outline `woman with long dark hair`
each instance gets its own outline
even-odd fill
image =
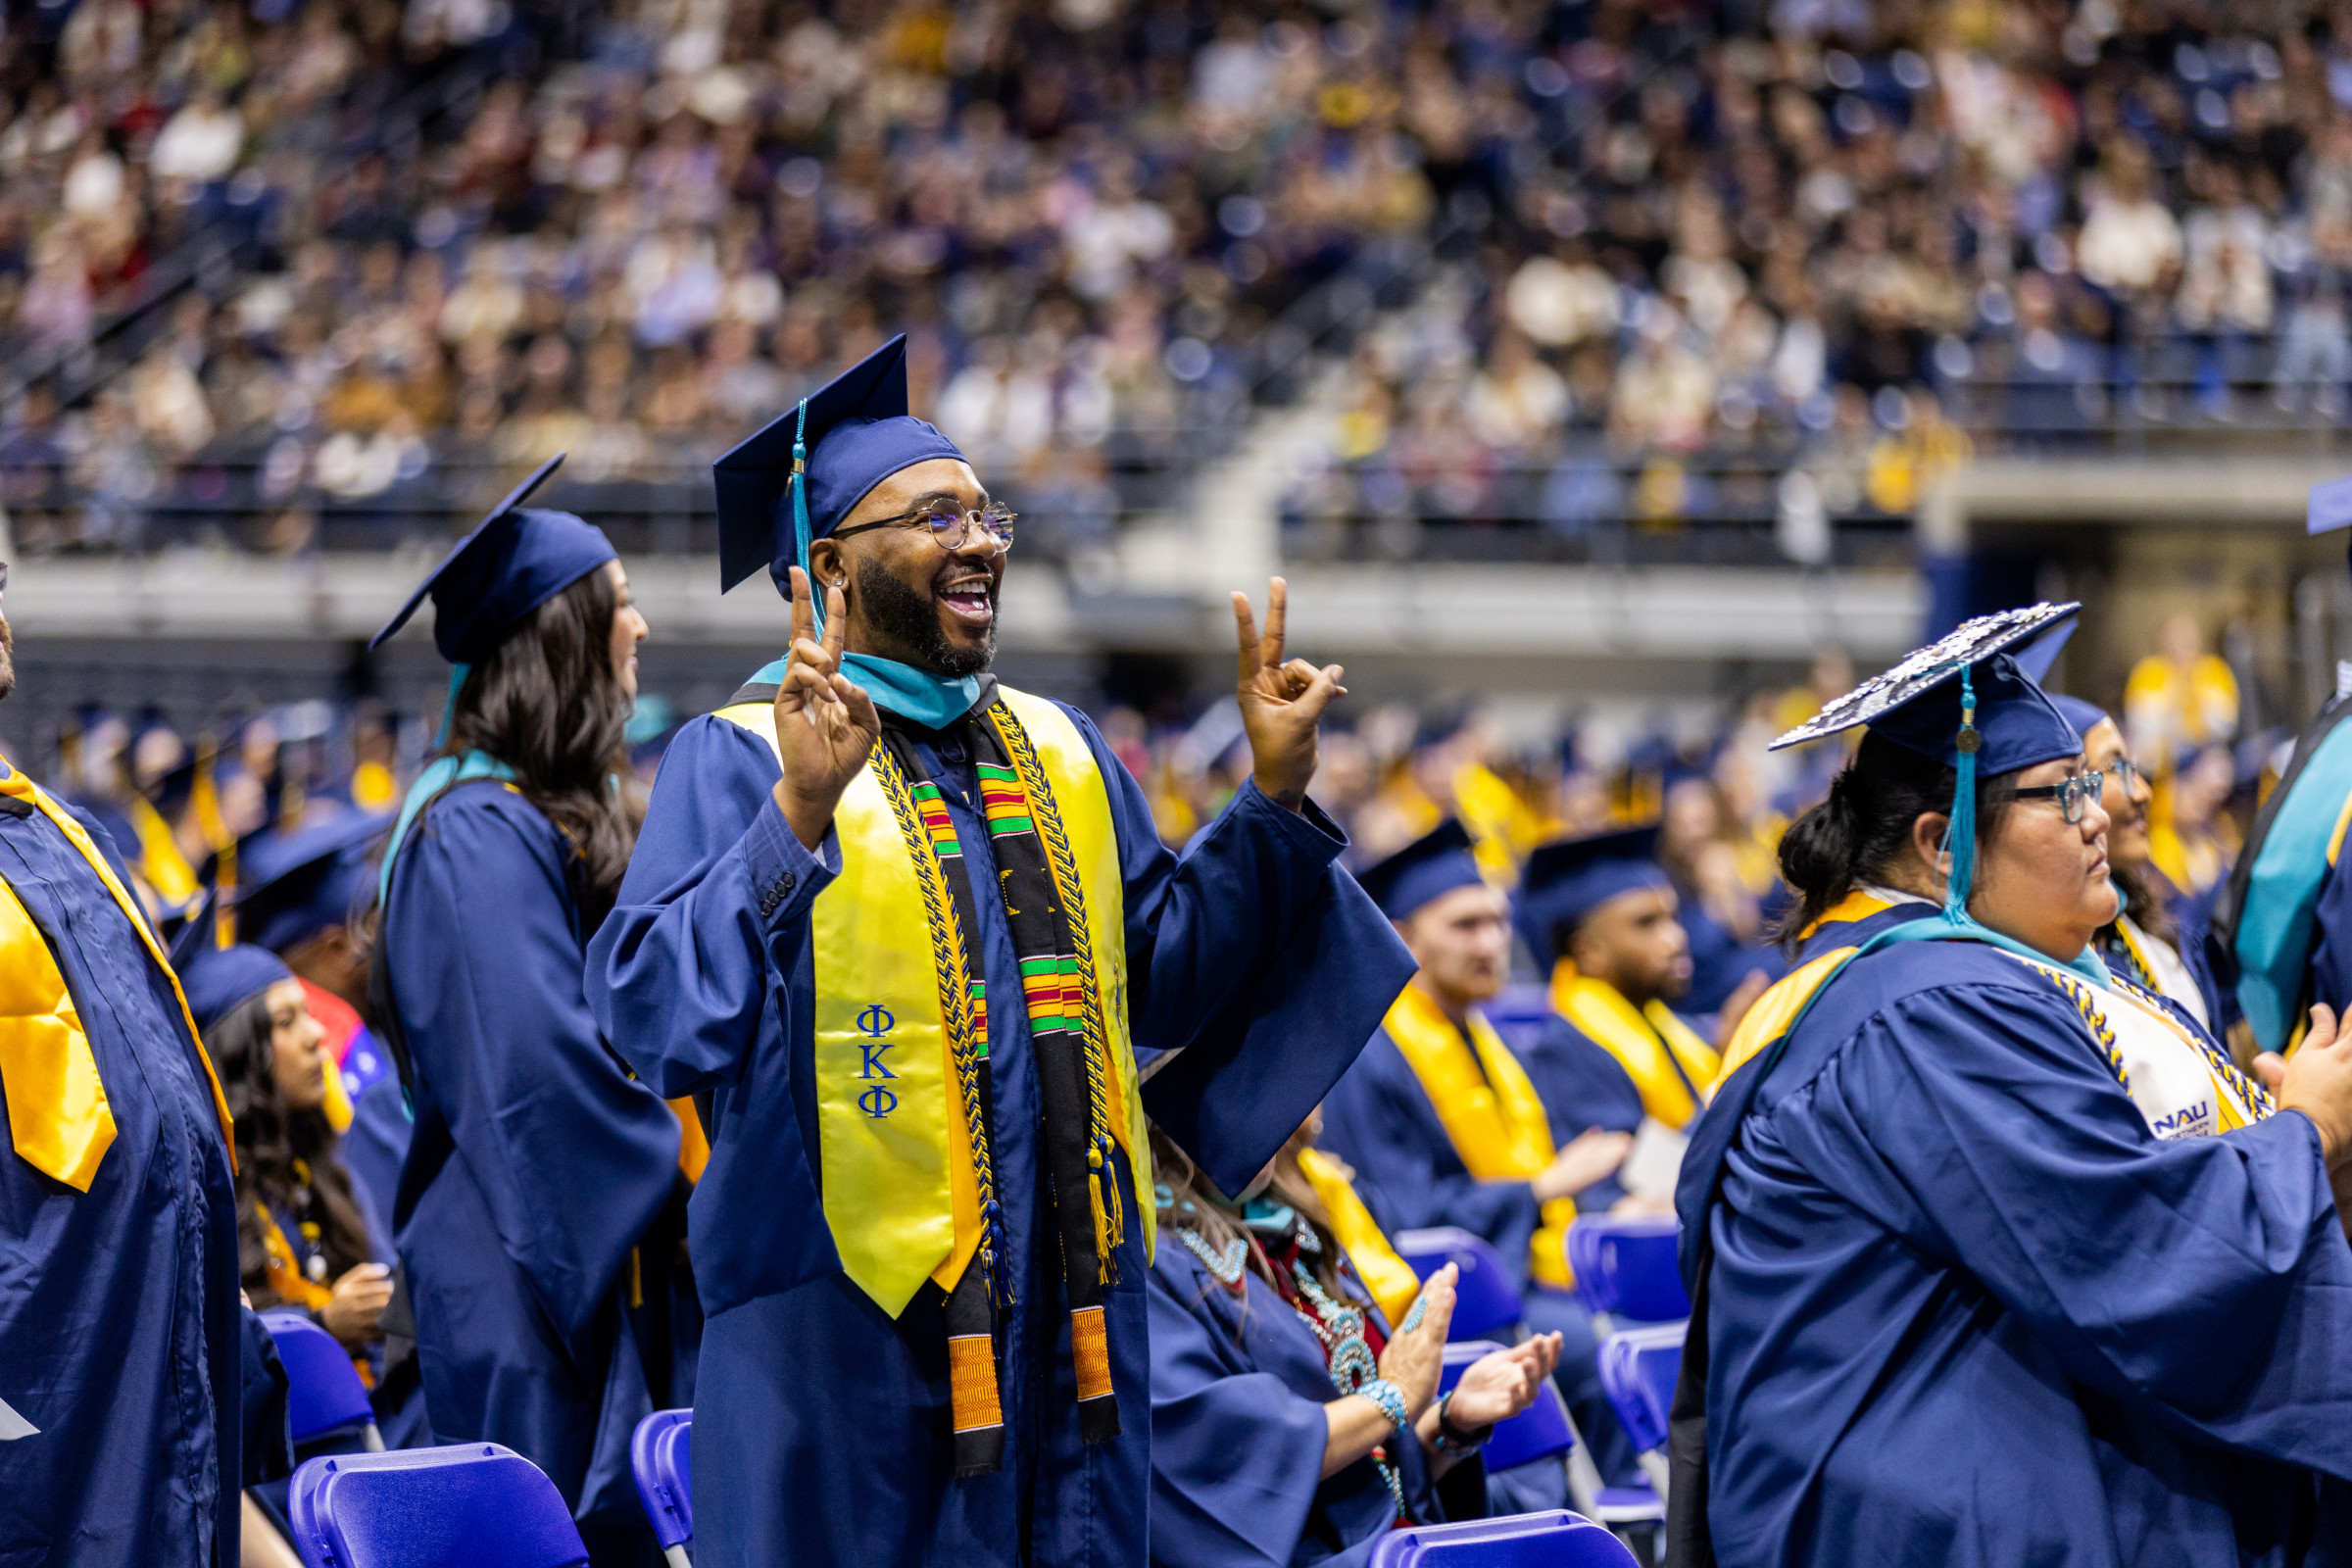
[[[1152,1133],[1159,1236],[1147,1287],[1152,1336],[1152,1560],[1168,1568],[1222,1568],[1229,1563],[1361,1564],[1392,1528],[1486,1513],[1483,1465],[1439,1486],[1451,1470],[1476,1455],[1493,1426],[1538,1398],[1559,1356],[1561,1335],[1542,1335],[1475,1361],[1447,1395],[1437,1392],[1454,1298],[1451,1264],[1421,1284],[1389,1247],[1336,1161],[1312,1149],[1319,1119],[1310,1117],[1240,1198],[1221,1195],[1187,1154],[1154,1126]]]
[[[2091,942],[2116,916],[2102,785],[2070,722],[2008,654],[2074,611],[2044,606],[1973,622],[1840,700],[1780,745],[1869,725],[1852,762],[1782,842],[1782,870],[1801,901],[1796,965],[1742,1020],[1685,1159],[1677,1199],[1693,1311],[1670,1438],[1669,1561],[1754,1564],[2298,1564],[2351,1527],[2352,1261],[2330,1182],[2352,1165],[2352,1054],[2323,1007],[2300,1054],[2249,1079],[2194,1021],[2103,961]]]
[[[257,1310],[287,1304],[307,1311],[360,1360],[382,1334],[376,1322],[392,1295],[390,1269],[373,1251],[362,1210],[327,1116],[323,1032],[310,1012],[301,983],[280,958],[259,947],[239,946],[201,954],[182,975],[191,1012],[216,1067],[234,1127],[239,1264],[243,1289]]]
[[[394,1207],[396,1238],[412,1295],[428,1417],[441,1441],[498,1441],[531,1458],[564,1492],[599,1564],[659,1560],[629,1475],[626,1446],[637,1418],[688,1400],[700,1320],[684,1259],[680,1124],[667,1105],[626,1071],[587,1011],[581,981],[586,942],[610,909],[635,836],[618,778],[628,770],[622,736],[635,692],[635,646],[647,634],[610,542],[579,517],[518,506],[552,463],[459,545],[377,640],[393,634],[429,591],[436,604],[435,645],[457,666],[441,752],[411,790],[386,852],[373,1000],[410,1091],[416,1122]]]

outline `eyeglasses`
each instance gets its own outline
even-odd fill
[[[2061,806],[2065,821],[2071,825],[2081,823],[2086,804],[2099,798],[2104,786],[2105,772],[2094,771],[2071,777],[2057,784],[2019,788],[2014,793],[2015,800],[2045,799],[2057,801]]]
[[[912,524],[949,552],[963,549],[975,528],[994,543],[993,555],[1005,553],[1012,547],[1016,513],[998,503],[974,512],[961,511],[952,499],[942,497],[908,513],[834,530],[831,537],[838,539],[868,530]]]
[[[2140,786],[2152,783],[2147,774],[2134,760],[2127,758],[2114,762],[2105,771],[2119,782],[2129,800]]]
[[[4,593],[7,586],[9,573],[9,564],[4,561],[0,561],[0,593]]]

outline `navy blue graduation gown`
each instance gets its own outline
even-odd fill
[[[1638,1086],[1620,1061],[1565,1018],[1553,1012],[1542,1020],[1530,1045],[1519,1054],[1530,1080],[1546,1112],[1555,1146],[1560,1147],[1591,1128],[1632,1133],[1640,1127],[1645,1114]],[[1614,1173],[1575,1195],[1580,1211],[1604,1212],[1627,1195]]]
[[[1243,1568],[1247,1565],[1362,1564],[1396,1521],[1396,1500],[1369,1456],[1323,1480],[1319,1474],[1330,1432],[1324,1406],[1339,1397],[1316,1335],[1280,1295],[1250,1272],[1238,1298],[1216,1281],[1182,1240],[1169,1236],[1158,1250],[1147,1289],[1151,1330],[1152,1561],[1166,1568]],[[1435,1522],[1442,1517],[1421,1443],[1405,1435],[1388,1442],[1413,1523]],[[1349,1273],[1341,1278],[1349,1298],[1387,1328],[1378,1308]]]
[[[628,1474],[625,1448],[636,1419],[669,1402],[671,1345],[646,1342],[642,1308],[680,1285],[674,1248],[648,1241],[673,1196],[680,1130],[671,1110],[608,1050],[582,996],[583,929],[564,872],[569,857],[562,832],[518,794],[489,779],[452,788],[420,817],[393,867],[381,946],[413,1069],[414,1127],[392,1219],[414,1311],[427,1416],[439,1442],[493,1441],[516,1449],[549,1474],[581,1519],[642,1530],[645,1519]]]
[[[0,1397],[37,1432],[0,1444],[0,1562],[234,1567],[238,1556],[245,1352],[232,1177],[210,1085],[172,985],[89,864],[46,816],[0,813],[0,873],[49,942],[87,1037],[118,1131],[83,1193],[43,1175],[10,1150],[0,1153]],[[125,888],[129,879],[111,838],[75,810]]]
[[[1855,961],[1815,1004],[1777,1063],[1755,1060],[1727,1082],[1697,1124],[1680,1194],[1688,1267],[1701,1224],[1713,1239],[1706,1310],[1709,1523],[1719,1560],[1745,1564],[2124,1565],[2303,1562],[2316,1531],[2352,1529],[2340,1479],[2352,1469],[2352,1265],[2310,1121],[2290,1111],[2222,1136],[2157,1141],[2064,995],[1998,951],[1971,942],[1902,944]],[[1913,905],[1812,939],[1806,956],[1931,908]]]
[[[1690,989],[1677,1009],[1706,1016],[1717,1012],[1749,973],[1763,973],[1768,980],[1778,979],[1786,968],[1777,951],[1768,945],[1743,943],[1706,910],[1696,895],[1686,890],[1681,896],[1678,917],[1688,937],[1693,972]]]
[[[771,802],[779,767],[768,740],[710,715],[684,725],[667,751],[619,903],[591,945],[591,992],[609,1034],[661,1094],[710,1097],[711,1155],[691,1205],[696,1276],[709,1316],[696,1402],[696,1560],[707,1568],[813,1564],[1140,1564],[1145,1560],[1150,1409],[1145,1258],[1136,1204],[1129,1200],[1104,1306],[1122,1436],[1092,1447],[1081,1443],[1059,1257],[1043,1174],[1039,1091],[1025,1009],[989,1007],[995,1164],[1014,1302],[1001,1314],[1004,1470],[952,1480],[946,1339],[941,1294],[928,1284],[895,1322],[842,1273],[820,1203],[813,1072],[810,904],[841,867],[833,833],[810,855]],[[1339,1074],[1413,968],[1390,925],[1336,861],[1347,840],[1316,808],[1290,813],[1248,785],[1182,861],[1159,843],[1142,793],[1082,713],[1069,709],[1106,787],[1123,875],[1131,1031],[1139,1056],[1181,1046],[1187,1054],[1144,1088],[1146,1104],[1164,1127],[1218,1128],[1223,1171],[1262,1166]],[[971,939],[992,995],[1020,996],[1017,965],[966,747],[957,734],[905,731],[941,790],[965,855],[979,929]]]

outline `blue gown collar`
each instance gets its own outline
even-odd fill
[[[389,882],[401,848],[417,815],[436,795],[456,784],[481,778],[512,780],[516,776],[513,767],[476,749],[458,757],[444,757],[437,759],[422,771],[409,789],[383,854],[379,869],[378,906],[388,901]]]

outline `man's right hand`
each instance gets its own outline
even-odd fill
[[[1531,1190],[1540,1203],[1570,1196],[1613,1174],[1629,1154],[1634,1141],[1632,1134],[1593,1127],[1587,1130],[1558,1152],[1551,1163],[1529,1182]]]
[[[812,852],[821,843],[843,791],[864,765],[880,733],[880,718],[869,696],[839,671],[847,614],[840,589],[828,587],[825,629],[821,642],[815,636],[809,583],[803,569],[790,567],[792,633],[786,670],[773,705],[773,721],[784,774],[774,789],[775,802],[798,840]]]

